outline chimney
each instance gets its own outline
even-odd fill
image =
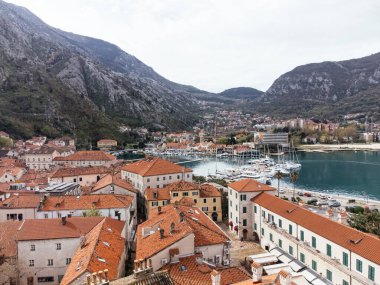
[[[290,285],[292,282],[292,275],[288,272],[284,270],[281,270],[279,273],[279,275],[280,285]]]
[[[66,225],[66,216],[64,216],[61,218],[62,224],[62,225]]]
[[[163,239],[164,237],[164,229],[160,229],[159,232],[160,230],[160,238]]]
[[[93,273],[92,276],[93,280],[93,284],[96,285],[97,285],[97,273]]]
[[[108,269],[106,269],[102,272],[104,272],[104,277],[106,282],[107,282],[111,281],[109,280]]]
[[[258,263],[254,262],[251,264],[252,276],[252,281],[255,282],[261,282],[262,279],[263,269],[262,265]]]
[[[221,275],[218,271],[214,269],[211,273],[211,279],[212,285],[220,285],[221,283]]]
[[[155,190],[153,193],[153,197],[156,198],[158,197],[158,194]]]

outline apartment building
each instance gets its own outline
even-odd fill
[[[103,151],[78,151],[66,157],[61,157],[53,160],[56,165],[65,165],[77,167],[94,166],[104,166],[108,167],[117,162],[116,157],[110,154]]]
[[[137,231],[136,254],[136,262],[145,264],[149,264],[153,271],[157,271],[170,262],[176,262],[181,257],[192,255],[196,252],[201,253],[203,260],[215,265],[222,265],[226,266],[230,264],[230,239],[210,218],[197,208],[184,206],[169,205],[152,210],[150,219],[139,225]]]
[[[42,147],[39,149],[31,150],[25,153],[24,157],[26,164],[26,165],[29,169],[40,170],[47,170],[54,166],[54,160],[56,157],[60,157],[60,153],[54,148],[46,147]]]
[[[21,221],[27,219],[35,219],[37,211],[41,201],[41,196],[37,194],[17,194],[12,195],[8,198],[3,201],[0,201],[0,221]]]
[[[155,158],[151,157],[127,165],[122,168],[121,173],[122,178],[130,181],[134,187],[140,191],[143,194],[146,188],[162,188],[171,183],[183,180],[185,181],[192,182],[192,170],[188,168],[181,166],[169,161],[157,157]]]
[[[222,221],[222,194],[215,186],[207,184],[201,184],[184,181],[180,181],[169,184],[163,188],[150,188],[145,190],[145,201],[146,213],[148,217],[152,209],[169,204],[179,203],[179,204],[197,207],[200,209],[215,222]]]
[[[52,182],[70,182],[79,184],[81,186],[89,186],[99,181],[103,177],[111,171],[109,169],[103,166],[95,167],[89,166],[87,167],[71,167],[61,168],[56,171],[52,176],[50,180]]]
[[[249,178],[241,180],[228,184],[228,206],[229,226],[230,230],[235,232],[239,238],[243,238],[245,240],[252,240],[256,239],[255,233],[252,228],[253,220],[252,208],[251,199],[263,192],[267,192],[272,194],[276,194],[276,190],[272,187],[252,179]]]
[[[326,218],[294,204],[266,193],[262,193],[252,199],[252,203],[253,231],[259,236],[262,247],[268,249],[275,247],[281,248],[313,270],[319,275],[324,277],[332,283],[340,285],[369,285],[380,284],[380,239]]]
[[[113,220],[109,218],[99,217],[90,217],[86,218],[72,217],[73,218],[51,219],[44,219],[26,220],[20,228],[17,237],[18,268],[19,272],[18,284],[23,285],[29,285],[42,283],[47,285],[60,284],[67,272],[74,257],[77,262],[72,264],[77,270],[73,270],[78,273],[83,273],[89,268],[97,270],[97,267],[90,266],[89,262],[96,265],[103,251],[96,252],[97,248],[93,246],[96,238],[101,241],[100,237],[101,229],[105,229],[112,238],[112,240],[123,239],[125,222]],[[114,243],[108,242],[109,246],[109,251],[119,254],[120,253],[115,251],[121,249],[120,254],[125,251],[119,245],[114,248]],[[91,252],[85,256],[84,255],[82,260],[78,260],[83,248]],[[111,263],[106,265],[104,261],[104,269],[116,266]],[[64,284],[72,284],[71,279]],[[115,271],[117,271],[119,267],[117,263]],[[79,278],[79,274],[74,276]],[[100,244],[104,244],[105,240]]]

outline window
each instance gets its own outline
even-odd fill
[[[216,203],[216,198],[213,198],[213,203]]]
[[[265,211],[262,211],[262,216],[265,220],[266,215]]]
[[[315,271],[317,271],[317,262],[314,260],[312,260],[312,269]]]
[[[76,183],[77,181],[77,179],[75,178],[73,178],[73,182]]]
[[[240,201],[246,201],[246,194],[241,194],[240,197]]]
[[[274,242],[273,241],[273,235],[274,234],[270,233],[270,241]]]
[[[213,206],[213,211],[216,211],[216,206]]]
[[[81,176],[79,179],[79,181],[82,181],[83,180]]]
[[[169,176],[169,180],[173,179],[172,178],[172,176]]]
[[[289,254],[293,255],[293,247],[291,246],[289,246]]]
[[[166,179],[165,175],[163,178],[164,182]]]
[[[314,237],[312,237],[312,247],[315,248],[316,248],[316,238]]]
[[[230,217],[232,220],[232,212],[230,212]]]
[[[150,178],[147,178],[147,182],[150,182]]]
[[[174,192],[173,195],[173,197],[178,197],[178,193],[176,192]]]
[[[66,258],[66,265],[70,264],[71,260],[71,258]]]
[[[235,193],[235,197],[237,200],[238,196],[237,193]]]
[[[53,259],[48,259],[48,264],[46,265],[50,266],[53,266]]]
[[[330,270],[326,270],[326,278],[330,281],[332,281],[332,272]]]
[[[36,245],[32,244],[30,250],[31,251],[35,251],[35,246]]]
[[[59,250],[61,250],[61,243],[57,243],[56,245],[56,249]]]
[[[194,196],[198,196],[198,192],[192,192],[193,197]]]
[[[30,267],[34,267],[34,260],[29,260],[29,265]]]
[[[180,179],[180,175],[177,175],[177,179]]]
[[[189,176],[191,175],[187,174],[187,178],[191,177]]]
[[[257,206],[254,206],[254,213],[257,213]]]
[[[230,207],[232,207],[232,201],[230,199]]]
[[[349,285],[349,282],[345,280],[343,280],[342,283],[342,285]]]
[[[292,235],[292,225],[289,225],[289,234]]]
[[[245,207],[242,208],[243,213],[247,213],[247,208]]]
[[[282,228],[282,221],[283,220],[279,219],[279,227]]]
[[[342,257],[343,261],[343,265],[348,266],[348,254],[345,252],[343,252],[343,259]]]
[[[157,177],[156,181],[160,181],[160,179],[161,178]]]
[[[356,270],[360,272],[362,272],[362,261],[358,259],[356,261]]]
[[[302,229],[300,232],[300,237],[301,241],[304,241],[304,232]]]
[[[205,197],[203,200],[203,203],[207,203],[207,199]]]
[[[238,211],[238,205],[236,205],[235,208],[236,211]]]
[[[202,211],[205,211],[203,212],[208,211],[208,207],[202,207]]]
[[[54,277],[50,276],[48,277],[38,277],[37,280],[39,283],[46,282],[54,282]]]
[[[243,219],[243,226],[247,226],[247,219]]]
[[[262,228],[261,231],[262,236],[266,235],[265,234],[264,228]]]
[[[375,268],[370,265],[368,267],[368,279],[372,280],[370,281],[375,281]]]
[[[152,202],[152,206],[158,206],[158,202],[156,201],[154,202]]]
[[[300,261],[304,263],[305,263],[305,255],[302,253],[300,253]]]
[[[282,248],[282,241],[283,240],[279,239],[279,247]]]
[[[184,196],[188,196],[188,192],[183,192],[183,196],[186,197]]]
[[[258,224],[254,223],[254,228],[255,232],[257,229],[257,225]]]
[[[47,219],[48,219],[48,214],[44,214],[44,218]]]
[[[232,195],[232,191],[231,188],[229,192],[230,194],[231,195]]]
[[[58,218],[61,218],[63,216],[61,215],[63,214],[59,213],[57,214]]]
[[[330,244],[326,244],[326,253],[330,258],[332,255],[332,249]]]

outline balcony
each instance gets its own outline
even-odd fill
[[[310,253],[311,255],[316,256],[333,267],[337,269],[343,273],[349,276],[354,280],[364,285],[375,285],[375,282],[373,282],[358,273],[351,270],[347,267],[340,263],[340,259],[336,259],[332,258],[316,249],[310,246],[310,242],[301,241],[288,233],[287,231],[278,227],[274,222],[270,222],[264,219],[264,224],[268,225],[270,228],[287,239],[291,241]]]

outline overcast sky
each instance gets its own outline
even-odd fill
[[[341,60],[369,55],[380,51],[380,0],[374,0],[240,0],[6,0],[12,3],[26,7],[50,25],[66,31],[102,39],[114,43],[127,52],[135,56],[167,78],[178,83],[189,84],[208,91],[219,92],[230,87],[247,86],[266,91],[277,77],[299,65],[314,62],[329,60]]]

